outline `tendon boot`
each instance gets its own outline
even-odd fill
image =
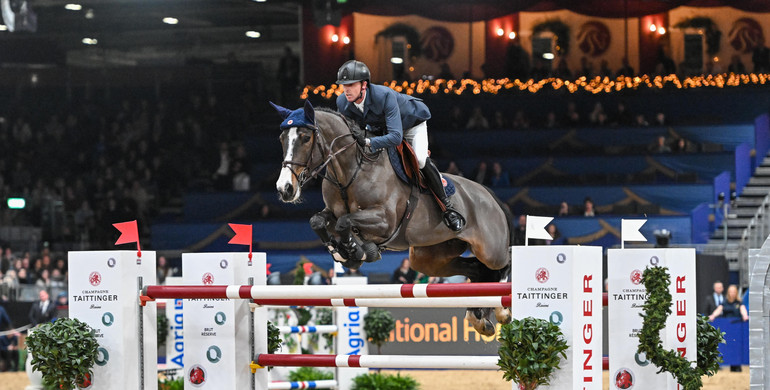
[[[430,158],[428,158],[425,165],[421,170],[429,188],[436,196],[438,201],[440,202],[439,207],[445,206],[445,209],[443,213],[443,221],[451,230],[457,233],[463,230],[466,222],[464,217],[459,212],[453,208],[449,199],[446,195],[439,171]]]

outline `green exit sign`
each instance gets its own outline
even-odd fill
[[[24,209],[26,205],[26,202],[24,198],[7,198],[7,207],[10,209]]]

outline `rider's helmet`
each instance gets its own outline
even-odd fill
[[[370,77],[370,71],[366,64],[360,61],[354,60],[349,60],[342,65],[338,70],[336,83],[341,85],[350,84],[361,81],[369,81]]]

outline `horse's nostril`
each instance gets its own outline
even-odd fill
[[[293,186],[292,184],[287,184],[285,187],[285,192],[288,196],[288,194],[292,194],[294,193]]]

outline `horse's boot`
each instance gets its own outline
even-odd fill
[[[458,211],[454,209],[449,198],[446,195],[439,171],[430,158],[427,158],[425,166],[421,170],[422,173],[426,180],[428,186],[438,199],[445,207],[443,214],[443,221],[452,231],[457,232],[462,231],[466,223],[465,219]],[[438,207],[442,207],[440,203]]]

